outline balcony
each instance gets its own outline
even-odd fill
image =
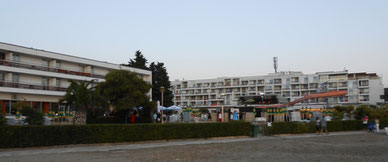
[[[4,59],[0,60],[0,65],[8,66],[13,67],[24,68],[37,70],[44,71],[54,72],[67,74],[74,75],[85,76],[89,77],[102,78],[103,80],[104,76],[102,75],[94,74],[77,71],[72,70],[63,68],[55,68],[39,65],[29,63],[20,61],[16,62],[8,60],[2,60]]]
[[[27,89],[44,90],[53,91],[57,91],[64,92],[68,89],[63,87],[50,86],[46,86],[30,83],[16,82],[4,81],[0,81],[0,87],[18,88]]]

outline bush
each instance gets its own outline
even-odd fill
[[[6,119],[1,113],[0,116],[0,126],[6,125]]]
[[[121,142],[129,142],[153,140],[183,139],[194,138],[205,138],[231,136],[249,136],[251,131],[251,127],[250,123],[244,122],[238,122],[234,123],[208,123],[188,124],[184,123],[174,124],[151,124],[115,125],[102,124],[100,125],[76,125],[54,126],[5,126],[1,128],[0,135],[0,148],[28,147],[37,146],[65,145],[74,144],[108,143]]]
[[[388,127],[388,118],[383,118],[385,119],[380,119],[380,126],[379,126],[382,130],[384,127]]]
[[[43,115],[44,117],[43,113],[39,112],[35,110],[30,107],[23,107],[21,111],[21,114],[24,116],[26,116],[26,122],[30,125],[43,125],[44,120]]]
[[[264,132],[264,134],[268,135],[277,134],[293,134],[310,133],[314,133],[316,130],[314,123],[310,122],[311,123],[291,122],[279,122],[275,123],[272,123],[272,127],[265,127]],[[327,125],[328,125],[328,130],[329,132],[340,131],[361,130],[362,128],[362,121],[360,120],[348,120],[346,121],[329,121]]]

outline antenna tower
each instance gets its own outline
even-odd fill
[[[273,57],[274,66],[275,72],[276,74],[278,70],[278,57]]]

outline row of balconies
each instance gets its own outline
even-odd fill
[[[23,68],[36,70],[54,72],[66,74],[83,76],[99,78],[104,78],[104,75],[103,75],[88,73],[80,71],[76,71],[72,69],[59,68],[55,68],[47,66],[33,64],[25,62],[18,61],[14,61],[1,59],[0,61],[0,65],[8,66],[13,67]]]
[[[18,88],[27,89],[43,90],[54,91],[63,91],[63,92],[67,90],[67,88],[54,86],[49,86],[36,84],[30,83],[17,82],[5,81],[0,81],[0,87]]]
[[[227,79],[223,82],[219,82],[205,83],[201,83],[193,84],[190,86],[188,86],[187,82],[183,82],[182,85],[183,86],[177,85],[177,89],[179,89],[184,88],[182,89],[189,88],[199,88],[218,87],[222,87],[241,86],[251,86],[269,84],[282,84],[282,80],[280,79],[268,80],[268,82],[265,82],[265,80],[256,80],[244,81],[246,80],[239,82],[233,81],[233,83],[231,79]],[[297,79],[293,78],[292,77],[291,82],[289,80],[288,83],[293,83],[291,84],[299,83],[299,78]],[[313,83],[319,82],[316,80]]]
[[[269,80],[269,82],[265,82],[264,80],[253,81],[247,82],[249,81],[242,81],[241,84],[237,83],[238,84],[231,84],[230,80],[224,83],[225,82],[218,82],[217,86],[216,87],[216,83],[212,83],[211,86],[199,86],[203,84],[197,84],[197,86],[193,85],[193,86],[189,88],[198,88],[217,87],[225,87],[244,86],[252,86],[268,84],[282,84],[281,80],[277,79],[273,79],[275,80]],[[348,86],[347,83],[347,81],[340,81],[336,82],[329,82],[328,84],[328,88],[343,88]],[[318,88],[318,80],[314,80],[314,82],[307,83],[307,82],[304,84],[300,84],[301,88],[303,89],[314,88]],[[369,86],[369,84],[368,80],[363,80],[359,81],[359,86],[363,87],[368,86]],[[296,86],[293,84],[299,84],[299,79],[294,79],[287,83],[291,83],[292,86]],[[178,84],[178,90],[180,86]],[[306,85],[304,88],[303,85]]]
[[[302,84],[287,86],[281,85],[277,85],[273,86],[275,90],[286,89],[284,90],[290,89],[290,88],[294,90],[301,89],[317,89],[318,87],[318,83],[312,83],[308,84]],[[183,89],[187,89],[202,88],[204,88],[205,87],[190,87],[186,88]],[[256,87],[260,90],[262,88],[269,87],[267,86],[258,86]],[[337,87],[347,87],[347,84],[343,85]],[[328,88],[337,88],[336,84],[335,86],[331,86]],[[223,87],[216,87],[219,88],[225,88],[226,87],[224,85]],[[176,89],[180,89],[178,84]],[[252,92],[252,90],[254,89],[250,88]],[[226,86],[227,87],[229,87],[230,86]],[[270,88],[268,89],[273,89],[271,88]],[[251,86],[250,84],[249,86]],[[239,87],[241,87],[240,85]],[[243,88],[245,88],[244,86]],[[248,88],[247,86],[246,88]],[[204,90],[206,90],[205,88]]]

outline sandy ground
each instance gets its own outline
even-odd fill
[[[362,132],[353,133],[324,136],[307,135],[297,136],[264,137],[252,138],[241,138],[241,140],[229,140],[205,143],[199,142],[207,140],[196,140],[191,143],[180,142],[167,144],[166,146],[156,143],[147,148],[135,147],[118,147],[115,149],[109,149],[105,151],[100,149],[85,151],[88,147],[83,147],[83,151],[75,149],[67,148],[67,151],[53,151],[49,154],[46,147],[38,153],[27,153],[23,150],[11,155],[6,156],[10,151],[4,150],[0,151],[0,161],[99,161],[383,161],[388,162],[388,136],[381,134],[373,134]]]

